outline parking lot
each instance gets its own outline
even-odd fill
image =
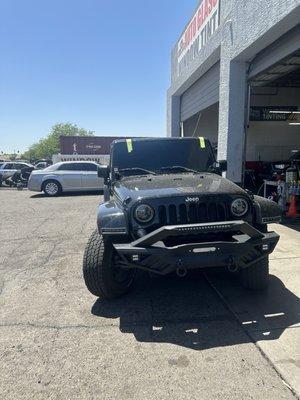
[[[1,188],[0,193],[1,206],[0,298],[1,316],[0,339],[1,374],[0,391],[2,399],[173,399],[293,399],[300,395],[299,355],[300,341],[299,335],[300,309],[299,305],[300,283],[300,233],[297,226],[275,225],[274,229],[282,235],[277,250],[271,257],[271,282],[269,290],[262,294],[255,294],[241,288],[236,280],[219,270],[205,274],[195,273],[183,279],[172,276],[161,278],[151,277],[145,273],[139,273],[133,292],[119,300],[105,301],[91,296],[85,287],[81,271],[83,251],[88,238],[95,228],[97,206],[101,199],[100,194],[66,195],[56,198],[48,198],[25,190],[20,191]]]

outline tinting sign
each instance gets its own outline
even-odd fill
[[[297,106],[250,106],[250,121],[284,121],[297,119],[295,115],[294,117],[291,112],[293,111],[297,111]]]

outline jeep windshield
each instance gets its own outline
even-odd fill
[[[204,172],[208,171],[215,161],[212,149],[210,144],[207,140],[198,138],[166,139],[139,139],[121,140],[114,143],[112,151],[111,164],[113,173],[118,173],[123,176],[151,174],[182,173],[187,173]]]

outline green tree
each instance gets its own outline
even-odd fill
[[[23,158],[30,159],[51,158],[55,154],[59,153],[60,149],[60,145],[59,140],[60,136],[93,136],[95,131],[91,131],[81,128],[74,124],[68,123],[60,123],[53,126],[48,136],[42,139],[38,142],[33,144],[29,148],[22,156]]]

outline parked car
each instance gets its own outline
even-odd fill
[[[52,160],[48,159],[38,159],[40,160],[35,160],[35,162],[33,163],[35,167],[35,169],[44,169],[51,165],[53,165],[53,164]]]
[[[49,166],[47,162],[39,162],[35,164],[35,169],[39,170],[47,168]]]
[[[34,168],[33,165],[29,164],[29,163],[13,161],[8,161],[10,162],[4,162],[0,163],[0,185],[4,182],[9,178],[13,176],[16,172],[20,171],[24,168]]]
[[[28,183],[28,189],[32,191],[43,192],[48,196],[55,196],[59,195],[63,192],[88,191],[98,191],[103,189],[104,183],[103,178],[99,178],[97,172],[98,164],[94,162],[80,161],[74,162],[59,162],[41,170],[34,170],[31,174]]]
[[[211,146],[208,140],[203,138],[162,138],[158,139],[132,139],[115,141],[112,145],[109,167],[100,167],[97,173],[105,179],[104,202],[99,206],[97,219],[98,225],[87,244],[83,262],[83,274],[88,291],[97,296],[111,298],[120,296],[128,291],[132,286],[136,270],[140,269],[161,275],[176,272],[178,276],[184,276],[189,269],[216,267],[224,267],[238,275],[243,285],[250,289],[263,289],[268,285],[269,267],[269,255],[274,249],[279,239],[279,235],[268,231],[268,224],[281,221],[281,210],[277,204],[264,198],[256,196],[221,176],[226,167],[226,161],[217,163]]]

